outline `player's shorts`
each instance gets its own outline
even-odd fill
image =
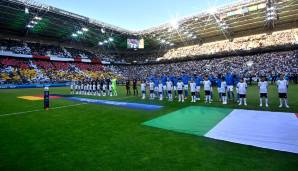
[[[173,92],[170,90],[169,89],[168,94],[171,94]]]
[[[167,86],[166,88],[166,85],[163,85],[163,90],[166,90]]]
[[[246,98],[246,94],[239,94],[239,98]]]
[[[220,94],[223,96],[226,96],[226,93],[225,92]]]
[[[150,90],[150,94],[153,94],[154,92],[154,90]]]
[[[194,96],[195,96],[195,92],[191,92],[191,95]]]
[[[183,93],[182,90],[178,90],[178,94],[181,95]]]
[[[263,97],[267,98],[267,96],[268,98],[267,93],[260,93],[260,95],[261,99]]]
[[[188,85],[184,85],[184,90],[188,90]]]
[[[177,89],[177,87],[175,86],[173,86],[174,91],[178,90]]]
[[[206,96],[211,94],[211,91],[207,90],[205,90],[205,94]]]
[[[146,94],[146,91],[142,91],[142,94]]]
[[[159,95],[162,95],[163,93],[164,92],[159,92]]]
[[[228,91],[233,91],[234,89],[233,90],[234,86],[232,85],[228,85],[227,87]]]
[[[196,86],[196,92],[200,92],[200,86]]]
[[[287,98],[287,93],[279,93],[279,98]]]

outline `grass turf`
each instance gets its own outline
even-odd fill
[[[144,126],[141,123],[173,111],[192,105],[205,105],[202,101],[195,104],[187,102],[183,104],[176,102],[140,100],[140,97],[125,97],[123,87],[118,87],[119,97],[89,97],[104,99],[116,99],[122,101],[140,102],[154,104],[162,104],[166,108],[156,111],[136,110],[103,105],[89,104],[36,112],[12,116],[0,116],[0,171],[25,170],[150,170],[278,170],[296,170],[298,166],[298,155],[225,142],[211,139]],[[16,96],[35,95],[42,94],[42,89],[15,89],[11,90],[0,90],[0,114],[19,112],[42,109],[42,101],[29,101],[20,99]],[[298,112],[298,85],[290,85],[289,94],[289,101],[290,109],[279,109],[276,90],[274,86],[270,87],[269,101],[270,105],[269,110],[276,111]],[[248,106],[242,108],[251,109],[258,109],[258,92],[256,87],[252,85],[249,89],[248,98]],[[51,99],[51,107],[57,107],[67,105],[77,104],[78,103],[61,99]],[[51,88],[51,93],[60,94],[69,94],[68,88]],[[233,108],[239,108],[235,103],[224,106],[217,102],[205,106]]]

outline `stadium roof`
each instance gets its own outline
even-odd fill
[[[47,37],[56,39],[60,41],[78,41],[90,46],[96,46],[99,44],[104,47],[119,48],[126,48],[126,38],[145,38],[145,48],[149,48],[164,47],[168,48],[178,46],[182,46],[190,44],[212,41],[216,39],[222,39],[226,38],[231,39],[235,36],[246,34],[252,34],[254,30],[258,32],[264,32],[276,28],[280,28],[297,26],[298,16],[298,0],[257,0],[243,1],[219,8],[213,9],[167,23],[160,26],[136,32],[117,27],[112,25],[83,16],[72,13],[61,9],[27,0],[2,0],[0,3],[1,8],[0,13],[0,32],[5,33],[14,34],[22,36],[26,35]]]

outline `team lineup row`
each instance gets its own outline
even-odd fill
[[[178,101],[183,103],[185,99],[189,96],[189,89],[192,103],[201,100],[200,96],[201,85],[203,89],[205,97],[205,103],[211,103],[213,96],[213,86],[207,75],[203,79],[199,80],[193,79],[188,83],[184,83],[182,79],[176,79],[179,80],[175,83],[169,77],[164,84],[160,79],[156,82],[153,78],[149,81],[144,80],[140,85],[140,87],[142,94],[142,99],[146,99],[146,91],[148,86],[149,94],[149,99],[152,100],[156,99],[162,100],[166,98],[171,102],[178,94]],[[117,96],[117,92],[116,79],[108,80],[95,81],[91,82],[73,82],[70,87],[71,89],[71,94],[84,95],[107,96]],[[219,99],[223,104],[227,104],[229,100],[237,101],[239,105],[247,105],[247,101],[246,97],[248,85],[242,77],[236,85],[236,98],[234,92],[234,83],[231,84],[231,81],[225,77],[220,78],[222,79],[217,79],[216,84],[219,95]],[[289,108],[287,95],[288,89],[288,82],[285,76],[281,75],[279,79],[276,83],[280,102],[279,108],[283,107]],[[265,107],[269,107],[268,98],[268,89],[269,83],[267,82],[265,77],[261,77],[261,79],[258,83],[260,98],[260,107],[264,106],[263,105],[263,101],[265,101]],[[133,87],[134,95],[138,95],[137,80],[133,80]],[[128,80],[126,84],[127,95],[131,94],[130,93],[130,85]]]

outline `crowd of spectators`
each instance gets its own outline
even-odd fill
[[[95,79],[106,77],[112,77],[114,74],[108,71],[104,71],[101,64],[96,64],[76,62],[61,62],[41,60],[31,59],[32,60],[27,59],[13,58],[0,58],[0,83],[13,83],[17,84],[30,83],[55,82],[64,82],[74,80],[80,80],[88,78]]]
[[[79,57],[83,59],[90,59],[96,56],[90,52],[84,50],[80,50],[72,48],[67,48],[58,46],[41,44],[39,43],[25,42],[17,40],[12,40],[2,39],[4,40],[0,40],[0,51],[10,51],[16,54],[32,55],[39,56],[49,56],[51,55],[63,58],[74,58]]]
[[[235,38],[231,41],[227,40],[218,41],[214,42],[171,49],[161,57],[156,57],[155,63],[151,62],[154,56],[141,64],[133,63],[130,65],[123,65],[124,58],[119,57],[119,62],[106,63],[107,65],[77,62],[60,62],[32,59],[25,59],[6,57],[0,57],[0,81],[6,83],[10,82],[17,83],[48,81],[55,82],[75,80],[81,80],[87,78],[93,78],[95,79],[113,75],[123,79],[142,79],[154,76],[160,77],[164,75],[179,76],[183,73],[190,75],[196,74],[199,75],[213,75],[224,74],[228,72],[244,77],[249,77],[266,76],[273,79],[280,73],[288,74],[288,76],[297,75],[298,69],[297,51],[285,51],[262,53],[251,55],[242,55],[237,51],[251,51],[255,49],[287,45],[292,46],[298,44],[298,29],[285,30],[274,32],[270,35],[264,34],[258,34],[245,37]],[[109,60],[114,60],[116,56],[111,56],[104,54],[94,54],[86,51],[49,45],[42,45],[38,43],[26,42],[11,40],[0,40],[0,51],[11,51],[16,54],[33,55],[39,56],[50,55],[66,58],[90,58],[97,56],[102,59]],[[214,55],[207,58],[200,58],[200,55],[205,56]],[[230,52],[227,56],[224,52]],[[185,62],[180,59],[187,59]],[[217,54],[225,54],[223,55],[215,55]]]
[[[274,32],[269,35],[265,33],[261,34],[251,35],[250,36],[234,38],[233,41],[227,40],[229,39],[214,42],[206,43],[199,45],[199,44],[171,49],[167,52],[161,57],[158,59],[161,60],[188,57],[192,56],[209,55],[224,53],[242,51],[248,51],[256,49],[268,48],[272,48],[276,46],[293,45],[298,43],[298,29],[289,29],[291,30],[286,30]]]
[[[190,75],[212,75],[216,76],[220,74],[224,74],[229,72],[237,75],[241,77],[247,77],[266,76],[272,78],[276,76],[281,73],[289,75],[293,75],[298,73],[298,51],[287,51],[285,52],[279,52],[259,54],[247,56],[239,56],[219,58],[198,60],[194,60],[181,62],[164,63],[158,64],[136,65],[119,65],[117,66],[113,65],[105,66],[114,73],[118,75],[127,79],[137,79],[141,80],[147,78],[151,76],[160,77],[164,75],[171,76],[180,76],[184,73]]]
[[[167,63],[135,65],[108,65],[74,62],[60,62],[31,59],[32,60],[13,58],[0,58],[0,81],[8,83],[28,83],[45,81],[54,82],[60,82],[74,80],[82,80],[87,78],[100,79],[100,78],[116,76],[121,79],[136,79],[141,80],[152,76],[159,77],[166,75],[169,76],[181,76],[182,74],[193,75],[211,75],[216,76],[220,74],[231,73],[239,76],[248,78],[262,76],[266,76],[269,78],[273,79],[281,73],[283,73],[289,76],[297,76],[298,72],[298,51],[286,51],[284,52],[277,52],[258,54],[246,56],[237,56],[199,60],[181,61]]]

